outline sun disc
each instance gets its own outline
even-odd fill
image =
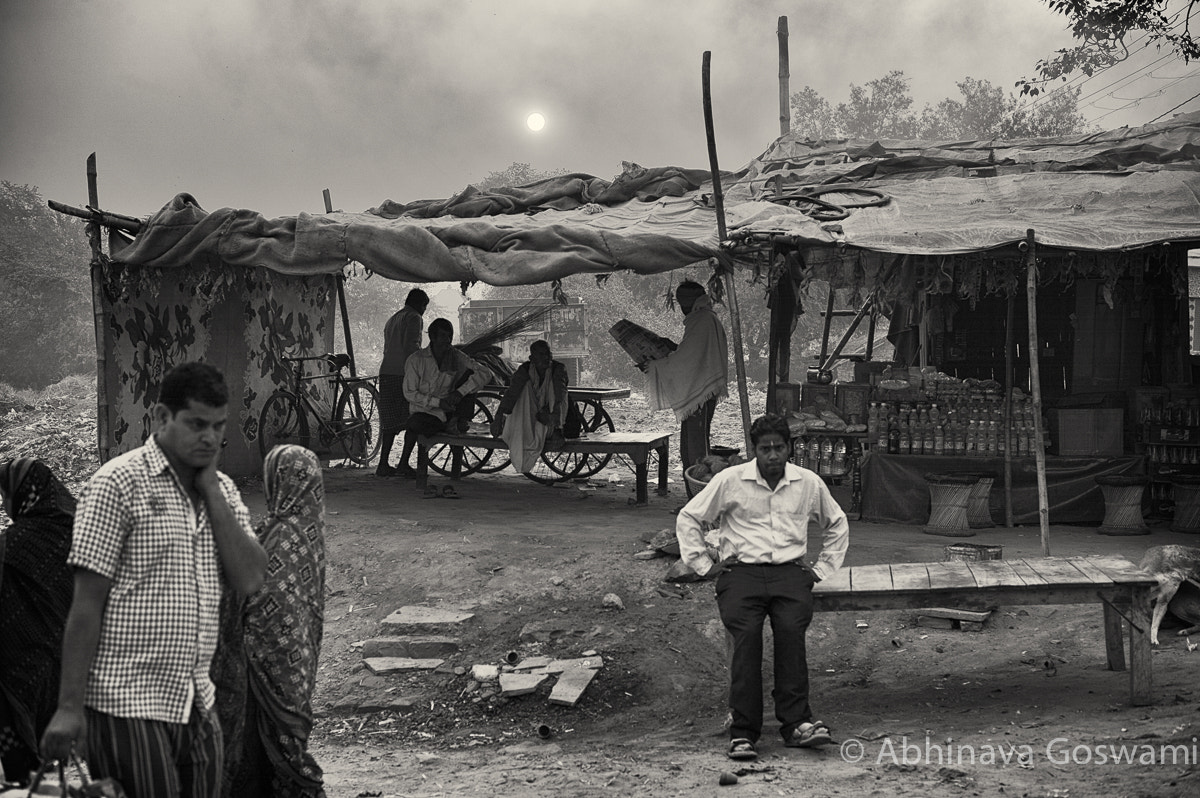
[[[544,128],[546,121],[542,113],[534,112],[527,117],[526,123],[528,128],[532,131],[539,131]]]

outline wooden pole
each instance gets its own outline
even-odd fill
[[[47,200],[48,207],[57,212],[96,222],[104,226],[123,230],[136,235],[141,229],[141,220],[115,213],[100,210],[92,206],[86,209],[82,209],[52,200]]]
[[[725,276],[726,295],[729,302],[734,343],[734,353],[744,434],[745,452],[750,457],[753,453],[749,432],[751,424],[741,324],[733,270],[729,269]],[[727,233],[723,204],[723,196],[718,165],[712,110],[710,82],[710,69],[711,51],[704,51],[702,61],[702,84],[703,106],[708,151],[713,184],[713,193],[717,222],[719,243],[725,242]]]
[[[1033,228],[1028,230],[1024,244],[1027,267],[1027,307],[1029,338],[1030,378],[1034,420],[1034,447],[1036,462],[1039,522],[1043,556],[1050,556],[1048,510],[1048,500],[1042,426],[1042,406],[1038,354],[1039,350],[1036,307],[1037,291],[1036,246]]]
[[[110,421],[109,416],[110,404],[106,389],[105,322],[103,299],[103,249],[100,224],[93,218],[87,225],[86,229],[92,254],[89,271],[92,292],[94,332],[96,343],[97,436],[97,454],[99,462],[106,463],[110,456],[109,435]],[[94,152],[87,157],[86,167],[89,206],[94,209],[99,207],[98,192],[98,175],[96,154]]]
[[[789,37],[787,16],[779,16],[777,31],[779,54],[779,108],[780,136],[786,136],[790,130],[790,107],[789,84],[790,75],[789,64],[788,37]]]
[[[351,330],[348,315],[344,284],[346,279],[340,271],[337,277],[337,294],[343,325],[344,338],[349,359],[349,369],[351,378],[356,376],[356,364],[351,335]],[[323,195],[326,213],[333,213],[330,190],[327,188],[323,190]]]
[[[1005,496],[1005,525],[1009,528],[1013,528],[1012,489],[1012,457],[1013,439],[1011,435],[1011,398],[1014,385],[1014,350],[1015,341],[1013,327],[1014,323],[1015,295],[1011,292],[1008,297],[1006,313],[1005,370],[1006,395],[1004,408],[1005,430],[1004,482]]]

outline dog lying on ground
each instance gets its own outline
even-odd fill
[[[1160,584],[1152,596],[1154,606],[1150,633],[1152,645],[1159,645],[1158,635],[1159,627],[1168,610],[1183,621],[1188,627],[1178,632],[1180,636],[1195,633],[1200,629],[1200,548],[1178,545],[1165,545],[1148,548],[1138,568],[1153,574]]]

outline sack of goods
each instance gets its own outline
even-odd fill
[[[617,342],[631,357],[638,364],[651,360],[661,359],[677,348],[676,344],[669,339],[662,337],[627,319],[621,319],[613,325],[610,332]]]

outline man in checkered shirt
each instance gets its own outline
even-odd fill
[[[231,479],[216,469],[228,416],[228,391],[221,372],[203,363],[184,363],[165,374],[154,416],[158,429],[143,446],[104,463],[85,487],[76,516],[69,563],[75,568],[74,595],[64,634],[62,673],[58,708],[42,738],[42,755],[48,760],[68,760],[73,744],[86,759],[93,777],[114,777],[132,798],[218,798],[223,760],[221,732],[213,711],[214,689],[208,674],[217,639],[219,602],[224,581],[244,596],[255,592],[264,582],[267,558],[252,531],[249,513]]]

